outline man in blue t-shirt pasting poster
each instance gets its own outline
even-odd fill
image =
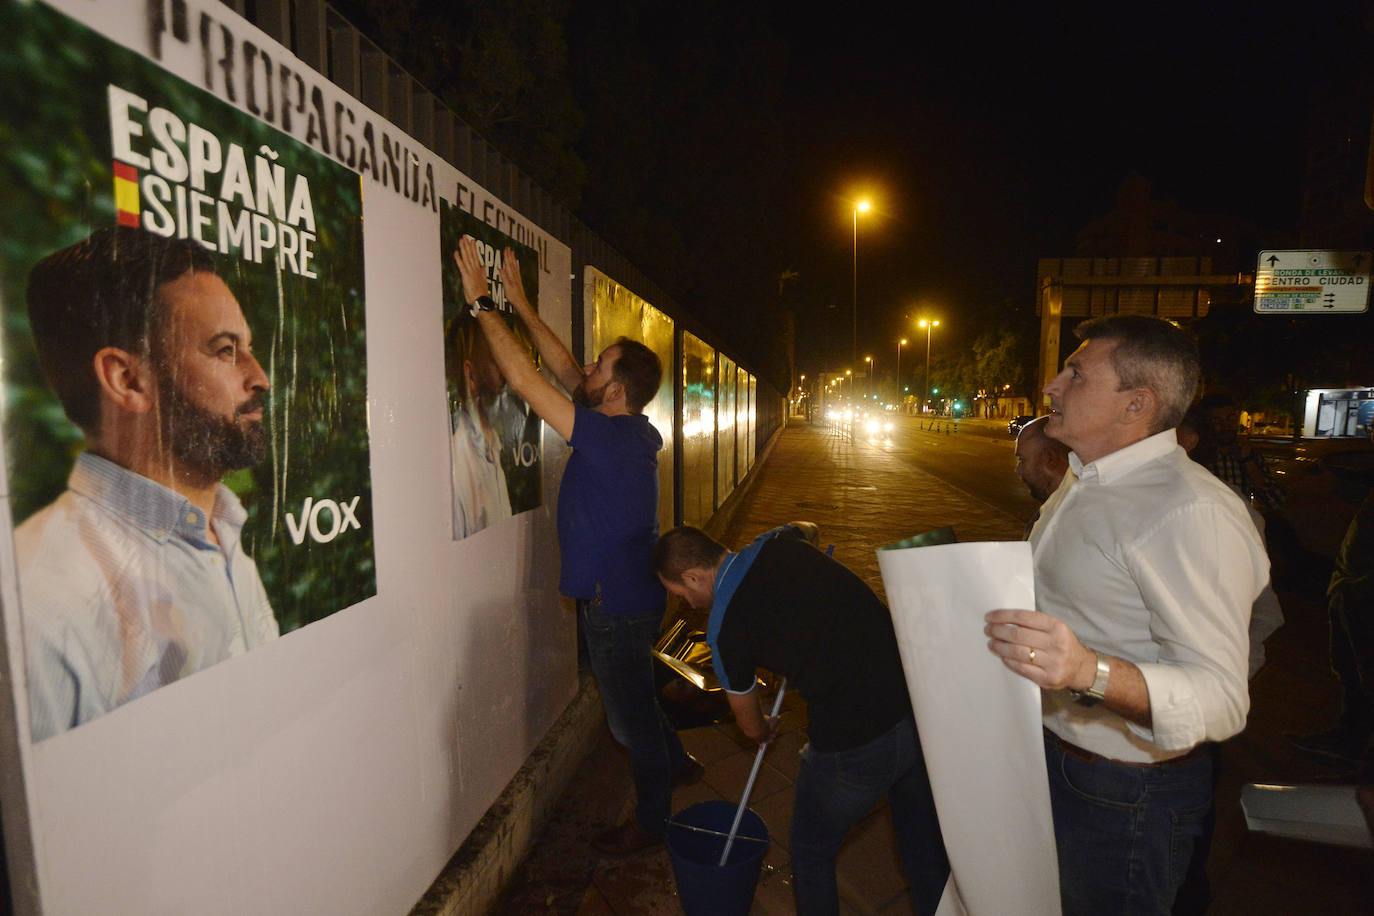
[[[581,626],[611,732],[628,753],[637,796],[635,817],[593,838],[593,848],[606,855],[625,855],[663,843],[673,787],[700,780],[702,769],[687,753],[658,705],[651,651],[660,629],[667,596],[652,570],[652,551],[657,535],[657,455],[663,439],[641,411],[658,390],[663,370],[657,355],[643,344],[623,337],[604,350],[593,364],[582,367],[528,302],[513,251],[505,250],[499,274],[507,300],[528,329],[543,362],[570,396],[545,379],[497,312],[476,241],[464,235],[455,254],[466,299],[489,342],[492,354],[507,382],[546,423],[573,447],[560,487],[557,522],[561,554],[560,593],[577,601]]]

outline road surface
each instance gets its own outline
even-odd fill
[[[952,432],[952,423],[889,414],[882,422],[891,422],[892,429],[871,433],[860,427],[855,432],[855,442],[861,447],[884,452],[938,478],[945,483],[1019,521],[1031,518],[1039,507],[1014,473],[1014,442],[1000,425],[961,423],[959,433]]]

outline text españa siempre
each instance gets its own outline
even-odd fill
[[[309,184],[304,174],[288,175],[274,151],[264,145],[251,157],[239,144],[222,142],[214,133],[161,107],[149,108],[147,100],[112,84],[108,90],[112,148],[116,164],[116,201],[120,222],[138,226],[162,236],[190,238],[221,254],[233,253],[256,264],[271,256],[279,268],[310,278],[317,277],[312,267],[316,226]]]

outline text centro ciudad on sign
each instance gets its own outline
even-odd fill
[[[1342,314],[1363,313],[1368,310],[1371,253],[1366,251],[1306,250],[1282,251],[1260,251],[1256,272],[1254,310],[1258,314]]]

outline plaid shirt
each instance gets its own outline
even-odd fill
[[[1284,494],[1270,472],[1263,456],[1258,452],[1252,450],[1242,458],[1237,448],[1219,449],[1209,465],[1209,470],[1222,480],[1235,488],[1246,498],[1252,501],[1260,513],[1267,513],[1281,508],[1284,502]]]

